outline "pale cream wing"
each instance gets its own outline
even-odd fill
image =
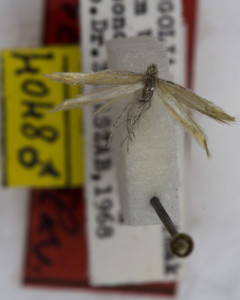
[[[111,100],[115,99],[119,100],[124,96],[126,96],[135,92],[143,88],[143,84],[142,82],[138,82],[138,83],[126,85],[122,85],[111,87],[106,88],[98,89],[90,93],[82,95],[73,99],[67,100],[62,103],[58,104],[51,112],[53,112],[61,110],[67,110],[75,108],[80,108],[84,106],[85,105],[102,102],[107,100]]]
[[[193,120],[185,110],[183,107],[173,95],[169,93],[165,86],[159,86],[159,84],[156,90],[162,102],[175,119],[189,132],[193,135],[196,140],[205,150],[208,157],[210,156],[210,153],[207,145],[207,141],[206,137],[204,133],[197,123]]]
[[[95,111],[94,115],[95,113],[95,115],[105,111],[107,110],[112,106],[118,101],[122,99],[123,98],[125,98],[125,94],[120,95],[119,97],[112,99],[108,101]]]
[[[223,123],[227,123],[234,122],[235,118],[231,116],[226,113],[219,107],[215,105],[211,102],[193,93],[192,91],[181,86],[169,81],[158,79],[159,84],[160,86],[164,86],[166,90],[170,93],[180,102],[192,109],[194,109],[218,121]]]
[[[77,85],[89,84],[92,85],[107,85],[118,84],[122,85],[136,83],[142,80],[144,75],[132,72],[122,71],[118,71],[107,70],[98,72],[90,73],[83,73],[61,72],[57,72],[49,74],[45,74],[42,76],[49,78],[54,81],[62,83]]]

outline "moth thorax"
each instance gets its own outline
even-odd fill
[[[148,66],[146,73],[149,75],[153,76],[157,76],[158,74],[158,69],[156,64],[152,64]]]

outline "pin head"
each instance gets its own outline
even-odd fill
[[[185,257],[191,254],[192,250],[193,250],[194,244],[192,238],[188,235],[184,233],[177,233],[176,235],[172,236],[170,244],[171,250],[173,253],[174,254],[179,257]]]

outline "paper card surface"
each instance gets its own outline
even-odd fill
[[[92,117],[95,108],[86,108],[85,113],[85,126],[86,132],[85,147],[87,155],[86,168],[86,187],[89,247],[90,251],[90,279],[93,285],[108,285],[130,283],[137,283],[153,281],[162,281],[177,280],[180,267],[180,262],[168,253],[167,247],[169,240],[169,236],[164,234],[163,226],[131,227],[122,224],[118,193],[118,187],[116,179],[116,173],[111,146],[107,150],[104,146],[111,127],[111,116],[106,112]],[[109,2],[92,0],[82,2],[81,15],[83,62],[83,70],[87,72],[105,69],[107,60],[105,42],[113,38],[120,38],[131,36],[151,35],[166,41],[166,45],[169,55],[170,66],[174,81],[184,85],[185,50],[184,30],[183,26],[181,1],[117,1]]]
[[[45,73],[68,70],[79,71],[79,50],[77,46],[53,47],[38,49],[15,49],[2,52],[3,88],[2,103],[3,127],[3,185],[8,186],[43,187],[60,187],[81,185],[83,181],[82,129],[82,117],[80,109],[68,112],[48,113],[56,104],[68,98],[72,98],[79,93],[79,89],[56,83],[42,76]]]

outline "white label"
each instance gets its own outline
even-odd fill
[[[90,280],[93,285],[104,285],[177,280],[180,266],[180,262],[172,256],[167,248],[169,237],[162,225],[134,227],[126,226],[122,222],[115,168],[113,162],[111,144],[109,148],[105,147],[106,138],[111,128],[111,117],[106,113],[93,116],[95,107],[88,107],[85,112],[86,191],[89,251],[90,255]],[[84,72],[98,71],[106,68],[106,53],[105,42],[113,38],[120,38],[132,36],[151,35],[166,41],[166,45],[169,55],[171,73],[175,82],[184,84],[184,33],[181,12],[181,0],[108,0],[86,0],[81,2],[81,22],[82,36],[83,68]],[[85,91],[89,92],[92,89],[88,87]]]

